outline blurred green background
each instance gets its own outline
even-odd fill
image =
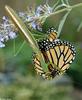
[[[78,8],[73,9],[69,15],[62,30],[62,35],[61,33],[60,39],[65,40],[67,40],[73,43],[75,47],[77,52],[75,61],[73,63],[70,67],[66,74],[62,76],[59,78],[55,78],[51,81],[46,81],[42,79],[43,78],[37,76],[34,70],[32,62],[32,50],[29,45],[29,44],[26,43],[23,47],[19,54],[16,56],[14,56],[14,50],[13,46],[14,40],[11,40],[6,43],[6,47],[1,49],[0,50],[0,100],[42,100],[82,100],[82,89],[81,91],[82,85],[82,43],[82,29],[80,29],[79,33],[77,30],[79,25],[82,20],[82,7],[78,7]],[[9,5],[10,6],[15,10],[19,12],[20,11],[25,11],[27,8],[27,6],[37,5],[44,4],[46,0],[0,0],[0,21],[2,17],[2,16],[7,15],[4,8],[5,5]],[[62,13],[47,19],[43,27],[44,31],[48,29],[48,27],[54,26],[57,27],[60,19],[61,19],[64,14],[65,13]],[[18,50],[24,40],[23,39],[19,34],[18,38],[15,39],[16,44],[15,49],[16,47],[16,52]],[[71,5],[77,4],[78,3],[82,3],[82,0],[69,0]],[[56,0],[50,0],[49,3],[52,6],[54,2],[58,1]]]

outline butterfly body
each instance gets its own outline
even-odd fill
[[[47,39],[41,40],[38,42],[38,45],[41,52],[44,60],[47,65],[47,67],[48,71],[46,73],[44,70],[42,66],[39,58],[37,58],[36,54],[34,58],[34,63],[36,72],[42,76],[47,79],[51,79],[58,75],[60,75],[64,73],[69,67],[71,63],[72,63],[75,58],[75,53],[76,53],[75,49],[70,43],[66,41],[62,41],[62,40],[56,38],[56,33],[52,31],[49,35]]]

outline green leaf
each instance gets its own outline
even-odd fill
[[[60,22],[59,24],[58,31],[58,36],[57,37],[61,36],[60,35],[65,22],[71,10],[69,10],[63,17]]]
[[[5,6],[5,8],[9,15],[12,19],[15,24],[21,32],[20,32],[27,41],[27,43],[28,41],[33,50],[37,53],[39,51],[37,42],[36,41],[32,34],[28,29],[23,22],[16,13],[13,9],[8,6]]]
[[[82,22],[81,22],[77,29],[77,32],[79,32],[82,27]]]

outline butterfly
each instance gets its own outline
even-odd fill
[[[41,62],[38,56],[38,55],[35,54],[34,57],[33,61],[34,63],[34,67],[35,65],[34,69],[36,70],[37,74],[41,75],[43,78],[48,79],[52,79],[58,75],[60,75],[64,73],[69,67],[72,62],[74,61],[76,52],[74,46],[70,44],[71,43],[67,41],[63,41],[59,39],[57,39],[57,32],[53,29],[55,28],[50,28],[48,32],[49,34],[47,38],[39,41],[38,44],[39,48],[41,52],[41,54],[44,60],[47,65],[47,67],[48,71],[46,73],[44,70],[41,64]]]
[[[34,67],[37,73],[38,74],[42,76],[43,78],[48,79],[52,79],[58,75],[60,75],[64,73],[69,67],[72,62],[74,61],[76,53],[74,46],[72,46],[69,42],[65,41],[63,41],[57,38],[57,33],[54,29],[54,28],[49,29],[48,33],[49,33],[48,37],[44,39],[39,41],[38,43],[36,42],[34,37],[32,36],[31,32],[30,32],[22,21],[12,8],[11,8],[8,6],[4,7],[6,8],[6,10],[13,21],[21,32],[24,37],[30,45],[34,51],[35,53],[33,60],[34,64],[35,67]],[[43,60],[44,60],[44,61],[47,66],[47,70],[46,72],[43,68],[43,64],[41,62],[41,59]],[[41,58],[40,60],[40,56]],[[38,53],[40,54],[37,54]]]

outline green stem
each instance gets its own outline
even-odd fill
[[[38,37],[42,38],[46,38],[47,36],[47,34],[34,34],[33,32],[33,36],[37,38]]]
[[[54,12],[48,15],[44,15],[39,17],[35,17],[35,20],[39,19],[40,20],[44,19],[43,18],[47,19],[46,18],[51,16],[54,15],[61,13],[65,11],[67,11],[71,9],[75,9],[74,8],[82,6],[82,3],[79,3],[72,6],[69,6],[60,10]],[[26,22],[29,23],[31,23],[31,21]],[[53,7],[54,9],[54,6]]]
[[[14,55],[15,57],[15,52],[16,48],[15,47],[15,38],[13,41],[13,49]]]
[[[57,6],[60,0],[59,0],[53,5],[53,9]]]
[[[70,9],[74,9],[74,8],[82,6],[82,3],[77,4],[72,6],[70,6],[67,8],[62,9],[50,14],[49,16],[54,15],[61,13],[65,11],[68,11]],[[47,15],[47,17],[48,17],[48,16]]]
[[[24,41],[20,47],[14,55],[15,56],[17,56],[23,47],[26,42],[25,39]]]
[[[74,8],[82,6],[82,3],[79,3],[73,6],[70,7]]]
[[[71,6],[66,7],[68,8],[64,8],[60,10],[54,12],[46,16],[44,15],[40,17],[39,17],[35,19],[41,19],[46,17],[46,18],[52,15],[55,15],[61,13],[65,11],[67,11],[71,9],[75,9],[74,8],[82,6],[82,3],[78,3],[78,4]]]

